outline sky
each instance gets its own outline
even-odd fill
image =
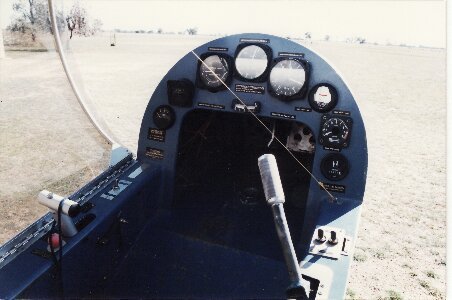
[[[374,1],[367,0],[357,1],[327,1],[323,0],[311,1],[291,1],[287,0],[273,1],[206,0],[202,1],[185,0],[181,1],[127,0],[80,0],[87,9],[91,17],[101,19],[104,25],[103,30],[111,30],[116,28],[128,30],[155,30],[160,27],[166,32],[179,32],[191,27],[197,27],[199,34],[231,34],[249,32],[267,33],[287,37],[303,37],[305,32],[311,32],[313,39],[323,39],[326,34],[333,40],[343,40],[354,37],[363,37],[369,42],[430,46],[435,47],[446,47],[446,20],[445,1],[433,0],[428,1],[410,0],[390,1],[386,0]],[[10,22],[12,3],[18,0],[0,0],[0,24],[3,28]],[[54,0],[57,7],[67,10],[72,6],[73,0]]]

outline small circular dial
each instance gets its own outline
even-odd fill
[[[325,145],[338,146],[343,147],[341,146],[346,146],[347,141],[350,130],[346,122],[339,118],[329,118],[323,125],[321,132],[322,143]]]
[[[226,59],[218,55],[211,55],[206,57],[200,65],[200,76],[201,80],[207,87],[212,88],[217,88],[222,86],[224,84],[220,81],[226,82],[230,72],[229,70],[230,68]]]
[[[276,95],[281,96],[289,97],[294,95],[300,92],[304,85],[306,81],[306,72],[302,64],[296,60],[290,59],[284,59],[275,64],[270,72],[270,85]]]
[[[343,179],[348,175],[349,169],[349,164],[347,159],[342,155],[338,153],[334,153],[326,156],[322,159],[321,164],[321,171],[324,176],[328,179],[333,181],[337,181]]]
[[[164,130],[169,128],[174,124],[175,118],[175,114],[174,109],[167,105],[163,105],[156,108],[153,114],[153,121],[157,128]]]
[[[329,111],[334,108],[337,104],[338,100],[338,96],[337,91],[331,84],[325,83],[321,83],[316,85],[310,90],[309,97],[309,104],[315,111],[320,112],[325,112]]]
[[[241,49],[237,55],[235,61],[235,67],[239,75],[246,79],[251,80],[255,79],[259,77],[264,73],[267,68],[268,62],[268,57],[266,52],[260,47],[256,45],[250,45]]]

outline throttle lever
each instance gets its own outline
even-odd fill
[[[285,202],[285,198],[275,156],[271,154],[264,154],[258,158],[258,164],[265,195],[267,203],[271,206],[277,233],[282,247],[284,257],[288,270],[291,283],[286,292],[289,298],[304,299],[308,299],[305,287],[306,285],[309,292],[309,284],[302,279],[301,272],[293,245],[284,210],[283,203]]]

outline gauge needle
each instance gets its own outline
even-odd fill
[[[252,59],[254,59],[255,58],[258,48],[256,46]]]
[[[296,83],[300,85],[303,85],[303,83],[298,81],[291,78],[289,78],[289,80]]]

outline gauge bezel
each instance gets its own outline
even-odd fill
[[[322,158],[320,165],[320,169],[323,176],[329,180],[334,181],[338,181],[342,180],[347,177],[350,171],[350,163],[348,159],[343,155],[339,153],[329,153]],[[338,160],[342,160],[345,164],[345,168],[341,177],[334,177],[330,176],[326,170],[327,169],[326,162],[327,160],[333,158],[334,158]]]
[[[325,147],[331,147],[329,148],[340,150],[349,146],[352,132],[353,119],[351,117],[347,117],[328,114],[324,114],[323,116],[322,114],[321,122],[319,130],[319,143]],[[331,143],[323,139],[323,133],[322,135],[323,128],[326,122],[333,118],[336,118],[341,120],[345,122],[348,127],[348,135],[345,141],[341,144],[339,144]]]
[[[166,130],[172,127],[174,124],[176,120],[176,114],[174,109],[169,105],[161,105],[157,107],[153,110],[152,116],[154,124],[157,128],[162,130]],[[159,126],[158,122],[156,122],[156,114],[158,110],[163,109],[161,108],[166,108],[170,112],[171,118],[171,122],[164,126]]]
[[[286,102],[305,98],[308,89],[310,76],[310,62],[300,57],[279,57],[274,59],[270,68],[268,77],[267,88],[268,92],[274,97]],[[280,62],[286,60],[292,60],[296,61],[302,65],[305,71],[305,81],[300,91],[293,95],[289,96],[284,95],[280,95],[274,91],[270,81],[270,76],[271,72],[276,65]]]
[[[237,47],[235,51],[234,58],[234,77],[239,80],[241,81],[248,82],[265,82],[267,79],[269,73],[270,67],[271,62],[273,58],[273,51],[268,45],[260,43],[242,43],[237,46]],[[253,45],[258,47],[262,49],[265,53],[267,56],[267,64],[266,68],[263,73],[259,76],[253,79],[248,79],[242,76],[236,68],[235,62],[237,58],[237,57],[241,50],[249,46],[253,46]]]
[[[314,111],[322,113],[328,112],[335,108],[338,102],[338,94],[337,90],[332,84],[323,82],[315,85],[310,89],[308,99],[309,104]],[[332,98],[330,103],[326,106],[322,108],[318,106],[314,100],[314,95],[316,90],[321,86],[325,86],[329,88],[331,95]]]
[[[233,58],[227,54],[223,53],[213,52],[207,52],[200,55],[200,58],[203,62],[207,57],[215,55],[225,59],[229,67],[229,73],[224,81],[224,83],[228,86],[231,84],[234,70],[234,67]],[[214,93],[220,91],[228,89],[223,85],[221,84],[220,86],[216,87],[211,87],[207,85],[202,81],[200,68],[202,64],[202,62],[198,60],[196,79],[195,84],[197,88],[204,89]]]

